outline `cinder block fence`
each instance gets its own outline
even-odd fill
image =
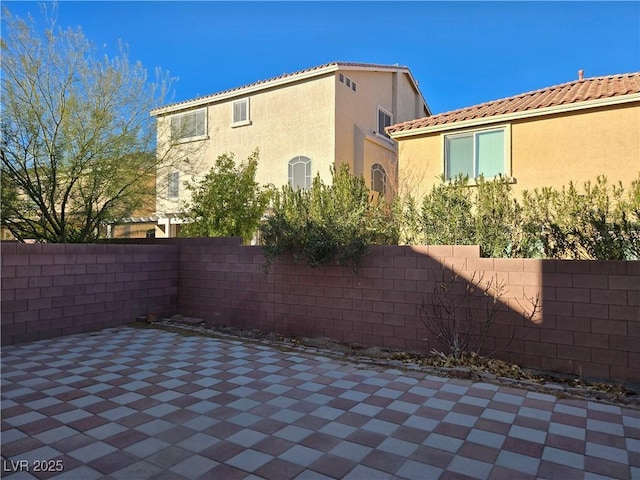
[[[3,242],[0,246],[1,257],[1,333],[3,345],[27,342],[41,339],[90,331],[132,322],[139,315],[151,313],[175,313],[177,308],[179,268],[179,247],[175,245],[20,244]]]
[[[486,339],[484,353],[495,352],[495,356],[531,368],[555,371],[625,383],[640,383],[640,262],[606,261],[575,261],[481,258],[476,246],[373,247],[358,270],[332,265],[312,269],[289,258],[279,258],[267,268],[261,248],[242,246],[237,238],[156,240],[143,244],[73,245],[2,245],[2,344],[11,344],[129,323],[139,315],[179,313],[201,317],[210,322],[304,336],[324,336],[351,343],[426,352],[438,346],[421,320],[418,306],[429,301],[438,283],[455,275],[471,287],[471,279],[493,279],[506,285],[496,320]],[[474,313],[481,316],[490,305],[491,297],[475,298]],[[539,294],[541,311],[528,321],[529,300]]]

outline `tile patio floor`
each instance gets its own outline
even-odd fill
[[[125,327],[2,348],[2,437],[3,476],[16,480],[23,478],[116,479],[353,479],[508,479],[545,478],[549,479],[594,478],[640,479],[640,410],[587,401],[563,399],[530,391],[343,362],[323,356],[320,352],[282,351],[266,345],[200,337],[188,337],[153,329],[139,330]],[[63,473],[35,472],[36,462],[59,459]],[[13,460],[23,471],[9,473]]]

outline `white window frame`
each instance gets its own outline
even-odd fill
[[[442,149],[443,169],[445,181],[451,181],[456,178],[451,175],[449,169],[448,148],[447,140],[453,138],[458,138],[468,136],[473,136],[473,161],[474,175],[468,179],[472,185],[481,173],[478,173],[478,162],[476,149],[477,141],[477,135],[488,132],[499,131],[503,131],[503,166],[501,175],[509,180],[514,181],[511,175],[511,129],[509,123],[504,125],[496,125],[489,127],[442,134]],[[493,176],[484,176],[485,179],[497,178],[498,174]]]
[[[172,199],[179,198],[180,188],[180,172],[172,172],[168,173],[167,178],[167,198]]]
[[[232,102],[232,123],[231,125],[233,128],[242,126],[251,125],[250,114],[250,100],[249,97],[238,100]],[[236,105],[240,104],[246,104],[246,118],[242,119],[236,120],[235,114],[236,110]]]
[[[174,115],[169,118],[169,122],[170,134],[173,141],[179,143],[194,141],[208,138],[207,134],[208,128],[208,120],[207,107]],[[182,132],[179,132],[182,128],[182,124],[188,116],[195,116],[194,120],[196,123],[196,131],[194,135],[182,135]],[[202,113],[203,123],[201,129],[203,133],[198,134],[198,115]],[[174,122],[179,122],[178,128],[174,128]],[[176,129],[179,133],[175,134]]]
[[[385,132],[384,125],[381,130],[380,117],[380,113],[382,113],[389,117],[390,121],[389,126],[393,124],[393,114],[382,107],[378,105],[376,112],[376,134],[380,137],[386,140],[391,141],[390,136]]]
[[[305,164],[305,185],[301,189],[305,190],[311,187],[311,166],[312,162],[310,158],[305,156],[297,156],[289,160],[288,165],[288,183],[290,187],[294,188],[298,187],[293,184],[294,182],[294,175],[293,170],[296,165],[301,164]]]

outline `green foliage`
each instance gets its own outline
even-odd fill
[[[0,166],[2,179],[2,224],[19,240],[33,239],[50,242],[83,242],[95,240],[103,233],[105,223],[133,215],[138,208],[154,201],[154,176],[157,163],[153,150],[156,131],[148,111],[161,102],[170,80],[161,77],[156,84],[148,82],[147,71],[138,63],[129,63],[125,49],[114,59],[102,54],[85,38],[81,30],[55,28],[55,19],[45,18],[47,26],[42,28],[32,19],[25,21],[3,9],[1,109],[2,113]]]
[[[402,208],[403,238],[408,243],[463,245],[479,244],[485,254],[492,256],[511,256],[514,247],[512,237],[519,214],[519,208],[511,194],[511,187],[508,181],[502,177],[489,181],[479,178],[475,187],[470,186],[467,177],[459,176],[452,181],[439,183],[424,197],[419,213],[413,198],[406,199]]]
[[[260,220],[269,202],[272,192],[272,188],[259,186],[255,179],[259,156],[257,148],[245,161],[237,164],[233,154],[222,154],[216,160],[215,165],[200,182],[186,185],[192,194],[191,200],[184,209],[181,215],[186,221],[181,230],[181,236],[240,236],[247,243],[257,231]]]
[[[392,206],[394,218],[397,219],[399,234],[399,244],[422,244],[426,243],[423,236],[421,226],[421,212],[417,201],[412,195],[408,195],[405,199],[398,195],[393,200]]]
[[[521,202],[514,198],[509,180],[500,177],[487,181],[481,177],[472,186],[464,176],[435,185],[429,194],[425,196],[419,211],[413,198],[397,201],[397,218],[402,219],[401,238],[405,243],[446,244],[478,244],[485,255],[492,257],[531,257],[577,259],[640,259],[640,173],[627,192],[621,184],[609,185],[605,177],[601,176],[594,182],[586,182],[580,191],[572,182],[560,190],[549,188],[523,192]]]
[[[572,182],[561,190],[546,188],[523,193],[523,229],[528,240],[528,251],[534,255],[551,258],[586,259],[610,259],[614,260],[637,259],[640,254],[640,176],[632,182],[628,195],[621,184],[610,186],[605,176],[598,176],[595,182],[586,182],[580,192]]]
[[[444,181],[433,186],[432,191],[423,198],[421,213],[422,221],[420,226],[422,231],[422,238],[426,244],[432,244],[467,245],[476,243],[473,213],[473,196],[466,177],[458,176],[453,181],[448,183]]]
[[[507,257],[517,255],[517,242],[515,235],[520,223],[521,208],[513,197],[511,185],[508,179],[501,176],[487,182],[482,176],[477,181],[477,188],[475,198],[475,209],[473,217],[475,222],[475,242],[480,245],[483,253],[491,257]]]
[[[321,179],[319,175],[314,178],[311,188],[307,190],[295,190],[287,186],[275,194],[273,205],[273,212],[261,226],[261,235],[266,256],[271,260],[282,254],[289,253],[305,261],[311,266],[323,265],[335,261],[342,265],[357,265],[359,261],[367,252],[369,245],[378,244],[396,244],[398,239],[397,223],[392,221],[393,211],[383,198],[376,202],[372,200],[364,179],[360,176],[351,176],[348,165],[342,165],[337,171],[332,170],[332,185],[326,185]]]

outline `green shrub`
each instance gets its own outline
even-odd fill
[[[424,197],[419,214],[413,197],[404,201],[402,210],[403,232],[402,239],[407,243],[422,243],[434,245],[443,245],[447,244],[460,245],[479,244],[484,253],[490,256],[511,256],[517,254],[518,248],[514,241],[520,222],[520,207],[513,198],[509,181],[501,177],[490,180],[479,178],[474,186],[470,185],[467,177],[459,176],[450,182],[443,182],[433,186],[432,190]]]
[[[476,243],[475,224],[473,211],[474,201],[472,192],[468,185],[468,177],[457,176],[452,182],[443,182],[433,186],[432,190],[423,199],[421,211],[421,222],[420,226],[423,240],[427,245],[467,245]]]
[[[513,197],[511,185],[508,179],[500,176],[492,180],[486,180],[481,176],[477,181],[477,188],[475,194],[474,210],[475,230],[475,242],[480,246],[483,253],[491,257],[507,257],[519,255],[518,234],[521,222],[521,208]]]
[[[526,257],[580,259],[640,259],[640,173],[626,193],[621,184],[609,185],[604,176],[598,177],[595,182],[586,182],[581,191],[572,183],[562,189],[544,188],[524,192],[520,202],[514,198],[510,182],[503,177],[487,180],[481,177],[471,186],[466,177],[459,177],[450,182],[442,182],[432,187],[431,192],[425,196],[419,210],[416,200],[411,197],[396,200],[396,217],[401,223],[399,230],[403,243],[440,245],[447,244],[467,245],[479,244],[484,255],[492,257]]]
[[[398,226],[393,220],[393,210],[382,197],[379,201],[373,201],[362,176],[351,176],[348,165],[343,165],[336,171],[332,169],[332,185],[326,185],[318,175],[313,181],[310,190],[295,190],[287,185],[274,195],[272,211],[260,228],[264,251],[268,259],[272,260],[279,255],[289,253],[312,266],[322,265],[335,261],[342,265],[356,266],[368,250],[369,245],[378,244],[396,244],[398,240]]]
[[[257,148],[245,161],[237,164],[233,154],[222,154],[217,158],[214,166],[200,182],[187,184],[187,188],[192,192],[192,198],[180,214],[186,221],[181,230],[181,236],[240,236],[247,243],[257,231],[260,220],[269,202],[272,191],[270,187],[260,187],[255,179],[259,155]]]
[[[522,207],[524,240],[526,256],[537,256],[547,258],[585,259],[606,259],[613,260],[638,259],[640,252],[640,177],[632,182],[631,188],[627,194],[621,184],[610,186],[605,176],[598,176],[595,182],[586,181],[581,192],[573,183],[559,190],[548,188],[523,193]]]

